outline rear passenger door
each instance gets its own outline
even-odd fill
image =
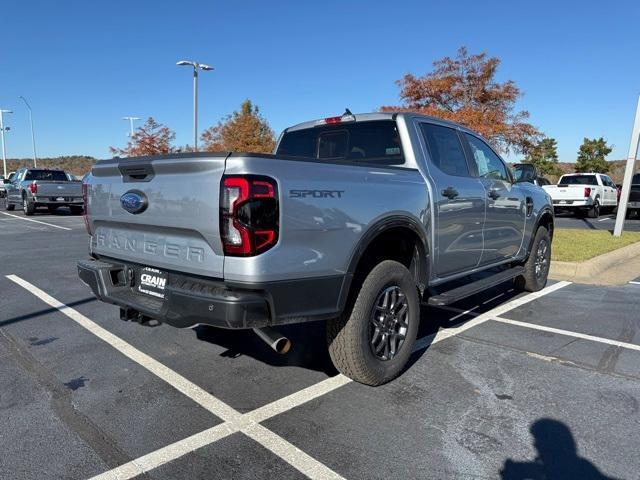
[[[512,258],[518,253],[522,245],[525,230],[526,216],[526,196],[522,187],[514,182],[506,165],[498,155],[481,139],[468,133],[464,133],[474,165],[476,172],[486,191],[487,205],[484,227],[484,247],[481,264],[485,265],[495,263]],[[531,197],[528,202],[533,203]]]
[[[446,126],[423,122],[418,123],[426,147],[428,172],[435,187],[433,194],[435,211],[434,228],[434,253],[435,257],[434,266],[436,276],[442,277],[471,269],[477,266],[481,258],[483,246],[483,227],[485,215],[486,193],[480,180],[472,176],[470,166],[465,155],[462,142],[457,130]]]

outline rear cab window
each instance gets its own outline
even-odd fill
[[[319,160],[394,166],[404,164],[404,156],[396,123],[391,120],[374,120],[360,122],[342,123],[335,125],[325,125],[286,132],[282,136],[275,155],[299,157]]]
[[[58,170],[28,170],[25,176],[24,180],[29,181],[37,180],[44,181],[69,181],[69,180],[64,171]]]
[[[597,179],[595,175],[565,175],[560,178],[558,185],[598,185]]]

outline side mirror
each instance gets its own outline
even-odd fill
[[[536,166],[529,164],[520,164],[516,170],[515,177],[516,183],[534,183],[538,176]]]
[[[3,184],[10,184],[11,182],[11,180],[9,179],[4,179],[2,180]]]

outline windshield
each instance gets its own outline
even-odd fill
[[[568,175],[560,178],[559,185],[598,185],[597,179],[596,179],[595,175]]]
[[[67,181],[69,180],[67,176],[64,171],[58,170],[29,170],[26,174],[24,180],[29,180],[52,181]]]
[[[633,182],[631,183],[635,185],[640,184],[640,173],[636,173],[633,177],[632,181]]]
[[[405,163],[395,121],[367,121],[369,122],[345,123],[316,127],[286,132],[280,141],[276,154],[311,158],[315,159],[336,160],[357,163],[378,163],[386,165],[396,165]]]

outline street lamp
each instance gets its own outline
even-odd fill
[[[8,113],[14,113],[10,110],[0,109],[0,134],[2,146],[2,156],[3,162],[4,178],[7,178],[6,158],[5,139],[5,131],[7,131],[11,128],[4,126],[3,114]]]
[[[32,146],[33,152],[34,168],[38,167],[37,166],[37,159],[35,139],[34,132],[34,128],[32,114],[32,110],[29,104],[26,99],[22,96],[18,96],[25,104],[29,112],[30,126],[31,132]]]
[[[129,135],[130,139],[133,135],[134,133],[134,121],[139,120],[141,119],[138,117],[137,117],[126,116],[121,118],[124,120],[128,120],[130,124],[130,131]]]
[[[193,61],[182,60],[175,63],[179,66],[191,66],[193,69],[193,112],[194,134],[194,149],[197,153],[198,149],[198,124],[197,126],[198,118],[197,107],[198,77],[198,70],[209,71],[214,70],[214,68],[210,66]]]

